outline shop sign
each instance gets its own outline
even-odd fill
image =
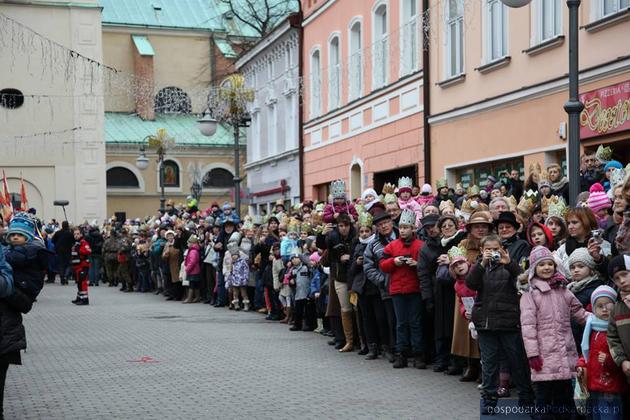
[[[580,138],[584,139],[622,131],[630,129],[630,81],[626,81],[621,83],[592,91],[580,95],[580,101],[584,104],[585,108],[580,115]]]

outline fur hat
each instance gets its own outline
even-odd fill
[[[600,210],[605,209],[611,208],[612,206],[611,202],[607,195],[605,194],[603,186],[599,183],[594,183],[589,190],[589,196],[587,202],[588,207],[595,213]]]

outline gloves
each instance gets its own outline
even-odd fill
[[[541,357],[539,356],[534,356],[536,357],[531,357],[528,359],[530,368],[538,372],[542,370],[543,365],[543,361]]]

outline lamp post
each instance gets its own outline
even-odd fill
[[[169,137],[165,129],[159,129],[156,135],[147,135],[142,141],[140,148],[140,154],[136,160],[136,167],[141,170],[147,169],[149,162],[148,158],[146,157],[145,142],[147,142],[150,147],[156,147],[158,168],[160,187],[160,211],[164,213],[165,207],[165,198],[164,175],[163,167],[164,157],[167,148],[174,144],[174,138]]]
[[[569,10],[569,99],[564,105],[564,109],[568,115],[568,159],[569,197],[569,206],[576,206],[577,197],[580,192],[580,147],[579,116],[585,106],[579,101],[579,80],[578,45],[579,30],[578,13],[581,2],[581,0],[565,0]],[[506,6],[514,8],[521,7],[529,4],[531,0],[501,0]]]

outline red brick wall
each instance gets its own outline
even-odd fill
[[[154,105],[154,77],[153,56],[141,56],[134,47],[134,76],[135,74],[134,98],[136,111],[143,120],[155,120]]]

